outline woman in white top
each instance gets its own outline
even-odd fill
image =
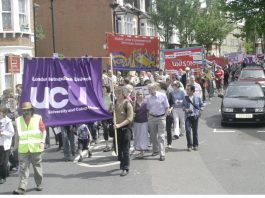
[[[12,120],[6,116],[6,112],[7,112],[5,108],[0,107],[0,184],[1,184],[5,183],[8,171],[7,165],[8,163],[10,151],[12,140],[12,138],[14,134],[14,128],[12,124]]]

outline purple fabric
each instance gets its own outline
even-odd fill
[[[141,106],[136,102],[135,111],[135,117],[134,122],[139,123],[143,123],[148,121],[148,117],[147,114],[148,110],[147,109],[147,105],[145,101]]]
[[[108,119],[113,116],[104,109],[104,105],[102,93],[102,72],[101,74],[102,59],[84,58],[59,59],[47,58],[34,58],[31,60],[25,58],[24,65],[23,86],[20,104],[26,101],[30,101],[38,114],[42,115],[44,122],[46,126],[58,126],[92,122]]]

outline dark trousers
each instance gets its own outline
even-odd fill
[[[189,116],[191,117],[187,117],[185,124],[186,131],[187,147],[190,148],[193,146],[194,147],[198,147],[198,122],[199,118],[194,116]],[[193,138],[191,138],[191,131],[192,129],[192,134]]]
[[[10,166],[10,170],[14,169],[12,168],[17,168],[19,164],[18,155],[18,149],[17,149],[12,152],[10,152],[9,158]]]
[[[102,121],[103,133],[104,140],[107,141],[109,138],[109,131],[110,125],[113,125],[113,120],[111,119],[106,120]]]
[[[63,140],[62,133],[58,133],[56,136],[59,144],[59,148],[63,147]],[[53,130],[54,130],[54,129],[53,128]]]
[[[202,86],[202,98],[204,103],[206,100],[206,95],[205,94],[206,90],[204,86]]]
[[[214,96],[214,92],[213,81],[208,81],[208,85],[207,90],[209,97],[210,98]]]
[[[10,150],[7,150],[5,151],[3,146],[0,146],[0,179],[6,179],[9,170],[8,169],[8,162],[9,158]]]
[[[12,152],[10,152],[9,158],[10,166],[10,170],[11,170],[16,167],[18,167],[19,163],[18,156],[18,149],[17,149]],[[15,134],[12,138],[12,142],[11,146],[14,147],[15,143]]]
[[[63,137],[64,153],[64,158],[66,159],[70,159],[71,155],[70,157],[71,153],[74,157],[75,153],[75,142],[74,142],[75,140],[74,133],[71,131],[70,126],[63,126],[62,131],[63,129],[62,133]]]
[[[46,146],[50,147],[50,138],[49,127],[46,127],[46,137],[45,142]]]
[[[129,170],[130,162],[130,146],[131,134],[131,130],[128,128],[119,128],[121,129],[117,129],[118,148],[118,159],[120,162],[120,169],[123,170]]]
[[[98,132],[95,124],[93,123],[88,123],[87,125],[91,133],[91,135],[93,140],[97,140],[98,138]]]
[[[62,133],[61,135],[61,133],[57,134],[55,133],[54,128],[55,127],[51,127],[54,134],[56,144],[58,141],[59,143],[59,147],[60,149],[63,145]],[[50,144],[50,138],[49,127],[46,127],[46,138],[45,142],[46,146],[48,146],[49,148]]]
[[[173,117],[170,113],[170,115],[166,116],[166,125],[167,139],[167,144],[170,145],[172,144],[172,125],[174,121]]]

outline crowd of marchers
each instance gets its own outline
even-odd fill
[[[131,143],[137,158],[142,159],[148,157],[144,154],[151,151],[153,156],[158,156],[158,160],[165,161],[166,157],[165,149],[172,149],[172,141],[186,136],[188,152],[199,150],[198,124],[207,96],[209,100],[217,94],[223,94],[223,87],[228,85],[228,78],[232,79],[235,72],[240,66],[236,65],[222,67],[213,65],[209,65],[203,69],[193,70],[188,67],[168,73],[162,70],[150,72],[143,71],[137,72],[128,72],[127,76],[122,75],[126,72],[116,71],[115,75],[111,70],[102,72],[102,90],[105,109],[114,115],[112,119],[90,123],[83,123],[66,126],[46,127],[40,115],[36,114],[31,102],[25,102],[18,107],[23,85],[17,84],[15,93],[10,89],[4,90],[0,103],[0,184],[4,184],[9,173],[13,171],[19,171],[19,184],[17,189],[12,192],[16,194],[26,194],[29,167],[32,163],[34,170],[34,176],[37,191],[43,190],[42,181],[43,177],[41,161],[41,153],[50,146],[50,130],[54,133],[56,145],[58,145],[57,151],[63,150],[63,160],[70,161],[82,162],[84,158],[92,156],[91,145],[98,143],[99,135],[99,129],[102,129],[105,146],[101,152],[115,152],[120,163],[121,176],[128,175],[130,168]],[[116,137],[114,132],[116,129]]]

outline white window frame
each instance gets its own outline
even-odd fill
[[[146,26],[146,35],[149,36],[155,36],[155,30],[154,25],[147,21]]]
[[[124,17],[124,33],[129,35],[133,35],[133,18],[131,16],[127,15]]]
[[[2,3],[3,5],[3,0],[1,0],[1,9],[2,25],[3,31],[9,31],[13,30],[14,26],[13,28],[13,2],[12,0],[8,0],[10,1],[10,5],[11,5],[10,11],[8,10],[9,11],[5,10],[4,12],[3,8]],[[4,18],[3,15],[5,14],[10,14],[11,19],[10,22],[10,27],[8,28],[4,27],[3,18]]]
[[[138,34],[138,31],[137,22],[134,18],[133,21],[133,34],[136,35]]]
[[[145,8],[145,0],[140,0],[140,10],[144,12],[146,11]]]
[[[29,31],[29,22],[28,17],[29,19],[28,14],[28,0],[18,0],[18,4],[19,10],[18,8],[19,23],[20,31]],[[20,1],[21,2],[24,2],[24,12],[22,12],[21,5]],[[25,19],[21,20],[22,16]]]

